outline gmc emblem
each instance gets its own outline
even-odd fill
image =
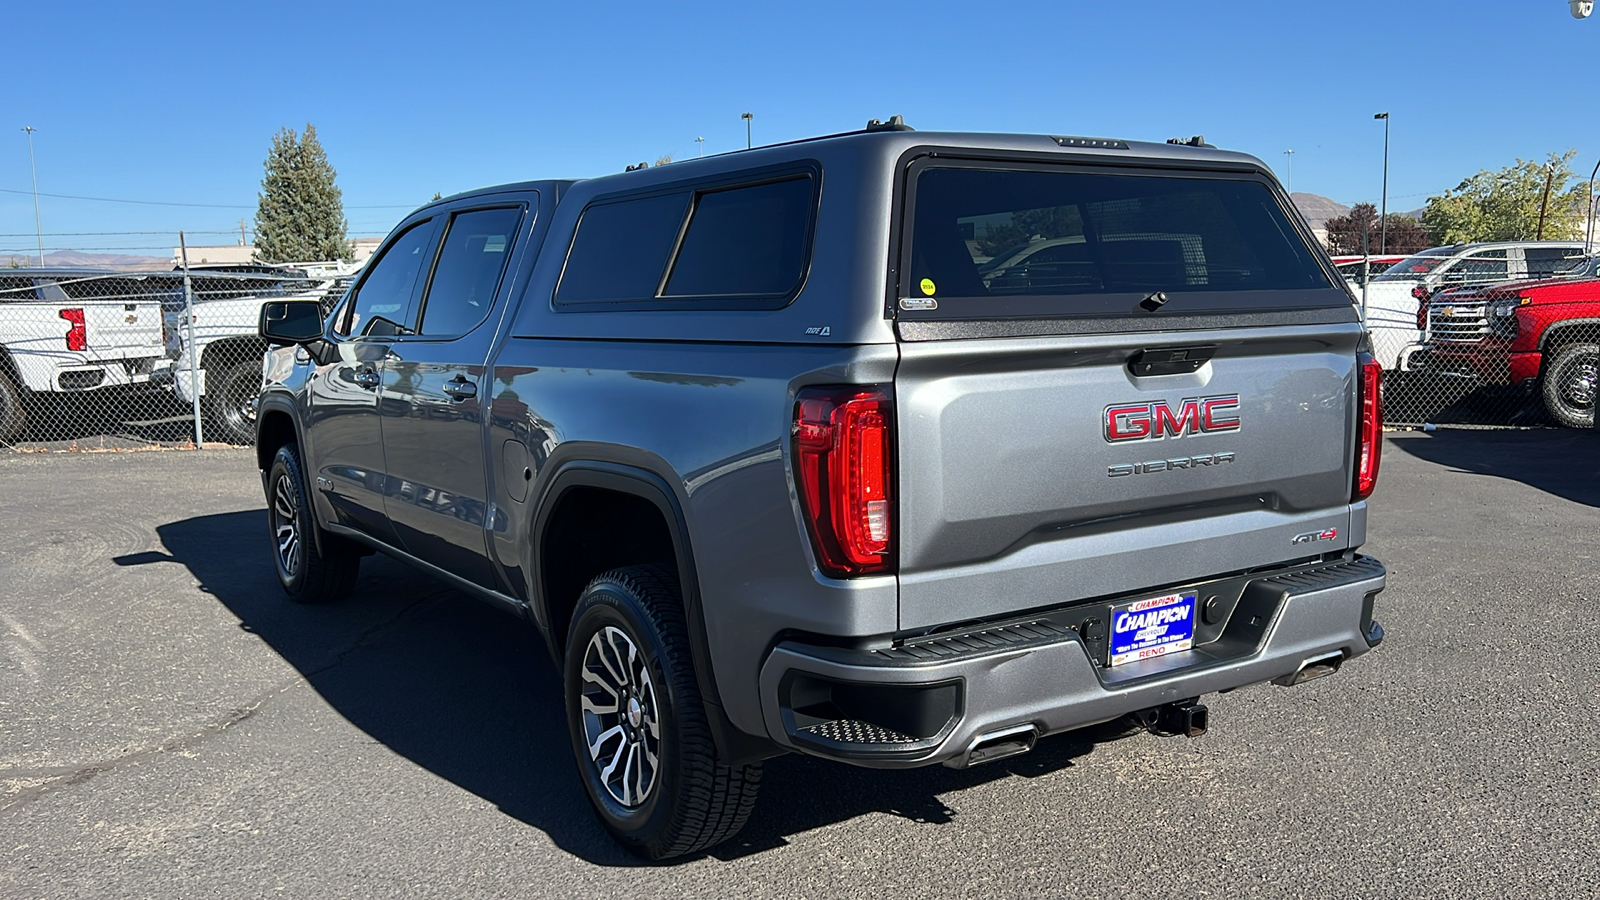
[[[1240,430],[1240,420],[1237,413],[1240,405],[1239,394],[1185,399],[1175,406],[1164,401],[1113,405],[1104,410],[1104,437],[1110,443],[1134,441],[1177,439],[1190,434],[1236,432]]]

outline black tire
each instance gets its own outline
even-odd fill
[[[349,541],[333,535],[323,535],[319,552],[313,514],[296,445],[288,444],[278,450],[270,467],[267,482],[269,533],[274,564],[281,586],[293,602],[308,604],[321,603],[338,599],[350,593],[357,579],[361,557],[360,549]]]
[[[23,391],[5,370],[0,370],[0,442],[8,442],[14,440],[22,434],[26,427],[28,418]]]
[[[641,566],[610,570],[591,581],[579,599],[569,631],[564,677],[569,732],[583,783],[601,823],[624,848],[645,859],[662,860],[699,852],[729,839],[743,827],[757,801],[760,764],[730,767],[718,758],[697,687],[677,583],[672,573],[659,567]],[[592,753],[590,732],[599,735]],[[597,756],[612,770],[609,779]]]
[[[248,358],[229,362],[223,366],[207,370],[205,403],[208,425],[207,436],[236,445],[251,445],[255,443],[257,421],[255,405],[261,386],[261,360]]]
[[[1565,427],[1593,429],[1595,422],[1595,406],[1600,346],[1594,343],[1576,343],[1567,345],[1558,350],[1546,367],[1541,386],[1541,392],[1546,410],[1552,419]]]

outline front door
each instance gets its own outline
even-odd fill
[[[355,287],[335,318],[329,347],[310,382],[309,438],[316,465],[311,488],[326,501],[332,520],[390,544],[397,542],[386,515],[384,497],[389,488],[379,412],[381,376],[394,343],[414,306],[424,261],[431,259],[438,224],[430,218],[413,224],[391,240]]]
[[[484,382],[485,365],[506,299],[507,264],[519,236],[525,236],[537,196],[520,192],[449,211],[438,256],[420,294],[416,333],[393,342],[384,371],[382,389],[383,432],[392,486],[385,505],[402,547],[410,554],[484,587],[496,587],[484,530],[492,515],[487,494],[483,415],[491,385]]]

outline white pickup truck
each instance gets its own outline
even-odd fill
[[[1386,370],[1411,371],[1413,357],[1426,346],[1425,317],[1419,314],[1419,305],[1435,292],[1451,288],[1544,277],[1569,266],[1586,255],[1583,241],[1523,241],[1513,242],[1462,244],[1428,249],[1390,266],[1364,286],[1352,288],[1361,301],[1375,356]]]
[[[164,366],[162,299],[169,284],[158,276],[77,269],[0,269],[0,443],[16,439],[26,428],[34,395],[71,394],[145,383]]]
[[[193,328],[195,371],[189,352],[190,329],[186,320],[180,273],[169,273],[178,286],[166,306],[166,354],[172,361],[171,377],[175,396],[185,404],[192,403],[196,390],[201,395],[206,416],[206,439],[246,445],[255,440],[255,401],[262,383],[262,358],[267,348],[257,335],[261,304],[274,299],[324,299],[330,311],[359,266],[348,264],[325,264],[318,266],[275,267],[263,265],[191,268],[191,283],[195,302]]]

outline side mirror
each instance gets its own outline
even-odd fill
[[[323,335],[323,315],[320,302],[315,300],[268,301],[262,305],[258,326],[258,333],[268,344],[282,346],[303,344],[320,339]]]

